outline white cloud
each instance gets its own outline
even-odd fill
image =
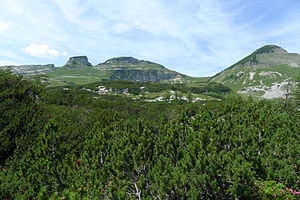
[[[28,47],[24,49],[26,53],[32,56],[37,57],[44,58],[48,58],[57,57],[61,55],[60,51],[53,49],[48,46],[44,44],[31,43]]]
[[[243,0],[174,0],[171,5],[169,1],[155,0],[103,0],[99,1],[87,0],[55,0],[45,1],[3,0],[0,12],[9,22],[0,20],[0,38],[1,48],[12,50],[19,50],[26,46],[23,52],[33,56],[25,56],[20,52],[14,52],[28,62],[33,62],[38,58],[58,58],[54,62],[64,63],[67,55],[89,55],[91,60],[97,63],[114,56],[128,55],[161,63],[167,67],[194,76],[201,76],[218,72],[227,67],[266,43],[274,43],[296,52],[300,52],[299,47],[300,42],[297,40],[300,29],[299,20],[299,14],[292,14],[280,19],[275,23],[271,23],[266,19],[271,19],[266,13],[258,11],[251,18],[247,12],[261,7],[260,0],[255,0],[251,3],[247,3]],[[10,52],[2,51],[2,56],[9,60],[19,60]],[[9,28],[10,24],[18,28]],[[299,8],[300,4],[291,7]],[[36,40],[40,43],[30,43]],[[270,6],[269,11],[274,9]]]
[[[10,24],[7,22],[0,20],[0,31],[2,31],[8,28]]]

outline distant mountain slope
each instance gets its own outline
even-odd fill
[[[177,72],[170,70],[159,64],[147,61],[141,60],[136,59],[132,57],[120,57],[116,58],[113,58],[106,61],[95,66],[94,68],[98,70],[110,72],[109,80],[118,80],[139,81],[143,81],[156,82],[164,80],[180,79],[186,76]]]
[[[275,45],[267,45],[255,51],[251,54],[235,64],[212,77],[210,81],[224,84],[233,90],[243,94],[251,95],[270,99],[273,98],[284,98],[287,92],[287,87],[292,87],[293,84],[300,68],[300,55],[295,53],[289,53],[282,48]]]
[[[45,75],[48,77],[48,82],[50,86],[71,85],[81,84],[85,84],[95,82],[107,77],[107,75],[95,69],[93,69],[93,67],[86,56],[77,56],[73,57],[70,57],[66,64],[65,65],[61,67],[57,67],[56,70],[50,72]]]
[[[52,64],[44,65],[33,65],[11,66],[1,66],[0,69],[9,70],[16,74],[24,75],[26,76],[41,75],[45,76],[42,81],[48,80],[49,86],[71,85],[92,83],[97,81],[106,80],[121,80],[132,81],[153,82],[176,83],[186,83],[203,82],[206,78],[191,77],[168,69],[162,65],[153,62],[141,60],[131,57],[115,57],[94,66],[89,62],[87,56],[75,56],[70,58],[63,67],[56,67]]]
[[[67,63],[63,66],[58,68],[54,71],[52,71],[46,74],[49,78],[50,85],[54,86],[76,84],[85,84],[94,82],[102,80],[123,80],[132,81],[155,82],[159,82],[163,81],[172,82],[181,82],[185,78],[192,78],[174,71],[170,70],[159,64],[148,61],[141,60],[131,57],[118,57],[112,58],[102,63],[92,66],[89,62],[87,56],[77,56],[75,57],[71,57]]]
[[[52,64],[48,64],[46,65],[28,65],[10,66],[1,66],[0,69],[6,70],[10,70],[12,73],[22,75],[28,76],[37,75],[45,74],[49,72],[53,71],[56,69],[54,65]]]

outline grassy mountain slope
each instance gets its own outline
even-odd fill
[[[152,62],[140,60],[130,57],[119,57],[110,59],[106,61],[95,66],[84,65],[81,63],[88,63],[87,59],[84,55],[80,57],[73,57],[68,61],[66,65],[57,69],[46,74],[49,78],[49,82],[50,86],[68,85],[85,84],[103,80],[119,80],[151,82],[159,82],[163,81],[168,82],[181,82],[185,78],[190,78],[187,76],[179,73],[168,69],[161,65]]]
[[[207,77],[204,78],[192,77],[168,69],[162,65],[153,62],[141,60],[131,57],[115,57],[94,66],[89,62],[87,56],[75,56],[70,58],[63,67],[56,67],[52,64],[46,65],[33,65],[11,66],[1,66],[0,69],[8,70],[16,74],[23,75],[37,79],[41,79],[42,81],[47,83],[49,87],[72,85],[79,85],[91,83],[103,80],[122,80],[131,81],[152,82],[175,83],[186,83],[190,84],[208,81]]]
[[[106,80],[123,80],[130,81],[153,82],[176,83],[186,83],[203,82],[204,78],[189,77],[189,76],[170,70],[159,64],[153,62],[141,60],[136,59],[132,57],[120,57],[112,58],[102,63],[98,64],[94,66],[88,65],[84,65],[81,63],[89,63],[85,56],[79,56],[70,58],[66,65],[58,68],[54,71],[47,73],[48,78],[50,86],[74,85],[92,83],[97,81]]]
[[[111,72],[110,75],[109,80],[118,80],[139,81],[144,81],[157,82],[163,80],[180,79],[185,76],[177,72],[170,70],[159,64],[147,61],[140,60],[130,57],[120,57],[114,58],[108,60],[103,63],[96,65],[95,68],[102,71],[106,71]]]
[[[211,78],[209,81],[221,83],[240,93],[265,98],[281,98],[285,96],[288,87],[293,85],[297,74],[300,68],[300,54],[289,53],[285,50],[275,45],[266,45],[251,54],[235,64],[221,72]]]
[[[49,86],[55,86],[70,85],[85,84],[95,82],[106,78],[110,75],[109,72],[105,71],[100,71],[92,67],[87,66],[75,65],[65,65],[67,66],[60,67],[58,68],[54,71],[47,73]]]

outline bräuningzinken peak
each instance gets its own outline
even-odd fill
[[[88,66],[92,66],[92,65],[88,60],[87,56],[75,56],[70,58],[69,57],[68,63],[67,61],[66,65],[79,65]]]

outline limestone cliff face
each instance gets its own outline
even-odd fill
[[[152,82],[156,82],[164,80],[171,80],[176,78],[179,79],[183,77],[183,75],[174,71],[170,70],[159,64],[152,62],[143,60],[139,60],[135,58],[131,57],[116,57],[108,60],[95,66],[94,68],[100,70],[107,72],[110,72],[109,80],[120,80],[135,81]]]
[[[110,80],[122,80],[135,81],[152,82],[156,82],[164,80],[169,80],[177,78],[180,76],[178,73],[168,73],[164,71],[160,70],[152,70],[148,69],[150,70],[117,70],[113,72],[110,78]]]
[[[8,70],[15,74],[23,75],[27,76],[38,75],[46,74],[46,73],[54,71],[57,68],[53,65],[55,64],[48,64],[44,65],[28,65],[10,66],[1,66],[0,69]]]
[[[67,61],[66,65],[78,65],[87,66],[91,66],[93,65],[89,62],[87,57],[85,56],[76,56],[69,58],[68,63]]]

